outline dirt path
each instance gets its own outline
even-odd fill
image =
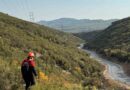
[[[110,75],[108,71],[108,66],[107,65],[103,65],[105,66],[105,70],[104,70],[103,74],[106,80],[110,81],[108,82],[113,82],[118,85],[126,89],[126,90],[130,90],[130,85],[128,85],[124,83],[114,80],[110,77]]]

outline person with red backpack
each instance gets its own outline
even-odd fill
[[[25,90],[28,90],[30,86],[35,85],[35,81],[34,76],[38,76],[37,75],[35,68],[34,54],[33,52],[29,52],[28,55],[27,59],[23,60],[21,66],[21,70],[22,76],[25,82],[26,86],[25,85]]]

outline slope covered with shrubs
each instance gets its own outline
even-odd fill
[[[65,33],[54,30],[50,28],[33,23],[21,20],[2,13],[0,13],[0,73],[1,71],[0,78],[0,90],[19,90],[23,89],[23,82],[21,78],[20,70],[20,66],[21,62],[24,58],[26,58],[28,52],[30,51],[34,51],[36,55],[35,59],[37,63],[37,67],[36,68],[39,74],[39,77],[37,81],[37,85],[32,88],[32,89],[37,90],[64,90],[68,89],[72,90],[74,89],[81,90],[85,88],[88,90],[91,88],[107,88],[107,84],[103,83],[104,79],[102,75],[103,66],[100,65],[100,64],[93,60],[89,58],[89,55],[82,51],[78,49],[77,50],[77,45],[79,45],[82,41],[78,38],[70,34]],[[110,85],[109,88],[111,88]]]
[[[117,59],[118,61],[123,62],[130,62],[130,18],[126,18],[115,22],[113,22],[113,24],[105,30],[102,31],[97,34],[96,38],[91,39],[88,41],[87,39],[88,43],[88,44],[85,45],[90,48],[95,49],[101,53],[102,53],[107,56],[110,57],[118,58]],[[95,34],[96,36],[96,33]]]

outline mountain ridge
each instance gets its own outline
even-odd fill
[[[50,21],[39,21],[38,23],[42,25],[48,26],[52,28],[53,28],[66,32],[76,33],[79,32],[87,32],[97,30],[101,30],[106,28],[111,25],[111,23],[117,20],[117,19],[104,20],[100,19],[95,20],[87,19],[81,19],[67,18],[62,18],[58,19]]]
[[[86,33],[83,33],[75,34],[80,37],[83,39],[83,38],[89,42],[86,45],[86,47],[88,47],[97,51],[98,51],[103,54],[109,57],[112,57],[117,58],[117,61],[129,63],[130,61],[130,52],[129,54],[130,46],[129,48],[130,44],[130,37],[129,39],[130,33],[130,17],[129,17],[113,22],[111,26],[110,26],[104,30],[97,32],[98,31],[88,33],[84,34]],[[81,37],[82,35],[85,37]]]

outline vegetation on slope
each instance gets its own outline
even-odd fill
[[[123,62],[130,62],[130,18],[126,18],[115,22],[109,27],[105,30],[102,31],[97,34],[98,36],[95,37],[97,38],[93,38],[89,40],[88,39],[88,44],[85,45],[90,48],[95,49],[101,53],[102,53],[107,56],[110,57],[118,58],[117,59],[118,61]],[[93,35],[95,34],[96,36],[96,33],[93,33]]]
[[[112,88],[107,84],[103,83],[104,81],[102,74],[103,67],[100,64],[93,60],[89,58],[89,55],[82,51],[77,49],[77,45],[79,45],[80,41],[80,39],[70,34],[63,33],[44,26],[42,26],[32,23],[28,22],[0,13],[0,73],[1,71],[0,78],[0,90],[22,90],[23,88],[23,82],[21,78],[20,69],[20,64],[23,59],[26,58],[27,53],[30,51],[34,51],[35,53],[40,55],[40,57],[37,56],[35,59],[37,63],[37,70],[39,74],[39,78],[37,81],[37,85],[31,89],[38,90],[67,90],[65,89],[71,90],[76,89],[80,90],[84,89],[88,90],[92,88],[94,89],[97,88],[108,88],[106,87]]]
[[[97,30],[99,31],[86,32],[76,33],[74,33],[72,34],[88,42],[93,40],[99,36],[102,31],[103,30]]]

